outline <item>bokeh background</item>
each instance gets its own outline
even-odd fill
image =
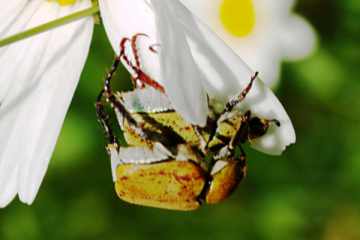
[[[119,200],[113,188],[108,157],[105,152],[103,134],[95,118],[94,101],[101,88],[104,75],[113,60],[113,54],[101,25],[96,27],[91,53],[66,120],[46,177],[35,202],[30,208],[16,201],[7,208],[0,210],[0,240],[33,239],[173,239],[260,239],[295,240],[299,239],[314,240],[360,240],[360,78],[360,0],[299,0],[297,6],[297,11],[306,17],[318,31],[320,45],[316,53],[304,61],[283,65],[281,82],[276,92],[288,111],[296,128],[298,139],[297,144],[291,147],[280,157],[271,157],[247,148],[249,163],[249,174],[236,191],[226,202],[215,206],[205,206],[194,212],[173,212],[130,205]],[[117,77],[125,89],[127,75],[123,70]]]

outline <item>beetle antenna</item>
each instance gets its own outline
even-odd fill
[[[149,50],[154,53],[158,53],[158,49],[157,51],[156,47],[160,47],[160,44],[154,44],[150,46],[149,45]]]
[[[271,119],[273,120],[269,120],[269,123],[273,123],[274,124],[278,127],[281,127],[281,125],[280,121],[276,119]]]

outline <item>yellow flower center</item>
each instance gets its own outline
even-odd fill
[[[254,5],[252,0],[224,0],[220,8],[220,18],[223,25],[228,32],[235,36],[239,37],[243,37],[251,33],[255,25],[255,12]]]
[[[74,3],[78,0],[47,0],[50,1],[54,1],[58,3],[58,4],[62,6],[71,5],[76,4]]]

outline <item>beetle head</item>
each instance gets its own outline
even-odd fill
[[[248,125],[248,137],[250,140],[253,139],[258,138],[264,135],[265,135],[269,128],[272,123],[276,125],[278,127],[282,126],[281,125],[279,121],[275,119],[271,120],[263,119],[257,117],[253,117],[249,120]]]

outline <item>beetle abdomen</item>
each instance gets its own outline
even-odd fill
[[[197,199],[204,187],[205,183],[205,175],[204,170],[196,164],[189,161],[176,161],[175,160],[160,163],[139,165],[127,164],[119,165],[117,169],[117,180],[115,184],[115,188],[118,195],[121,199],[130,203],[153,207],[184,211],[193,210],[199,207],[200,205]]]
[[[236,160],[229,160],[227,165],[222,169],[214,175],[207,193],[205,199],[207,204],[216,204],[226,199],[233,191],[246,174],[246,163],[242,163]]]

